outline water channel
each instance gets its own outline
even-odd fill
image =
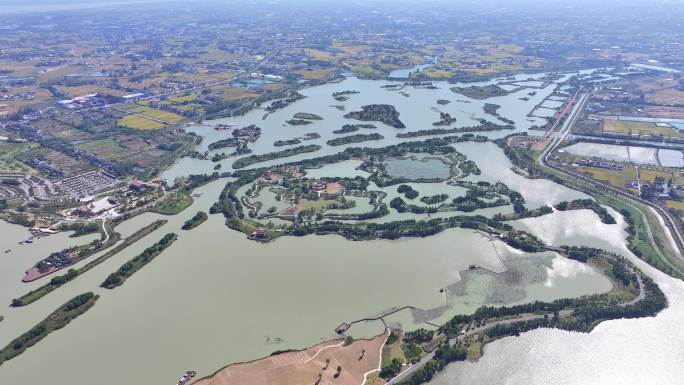
[[[124,222],[115,229],[125,237],[158,218],[169,219],[166,225],[75,280],[27,307],[0,309],[0,346],[8,343],[73,296],[91,290],[102,296],[91,310],[0,368],[0,383],[27,384],[56,383],[114,385],[129,377],[134,383],[173,383],[182,372],[193,367],[204,376],[231,362],[251,360],[278,350],[305,347],[334,336],[333,330],[339,323],[374,315],[398,306],[412,305],[427,311],[421,318],[404,312],[387,320],[405,328],[426,327],[425,320],[440,323],[457,313],[470,312],[482,304],[512,304],[609,291],[611,283],[595,270],[551,253],[525,254],[465,229],[452,229],[428,238],[355,242],[336,236],[283,237],[265,245],[247,240],[243,234],[227,229],[222,215],[213,215],[195,230],[183,231],[179,227],[199,210],[207,211],[229,179],[220,179],[197,189],[194,204],[178,215],[168,217],[147,213]],[[409,89],[410,98],[381,88],[382,82],[351,79],[301,91],[308,97],[263,119],[264,110],[255,110],[242,117],[220,120],[241,125],[256,123],[265,130],[254,146],[255,154],[273,151],[272,141],[315,131],[322,135],[323,149],[316,153],[290,157],[288,161],[337,152],[342,148],[325,146],[333,131],[348,122],[332,104],[331,92],[349,89],[361,90],[346,102],[349,112],[375,99],[396,105],[409,130],[429,128],[436,119],[431,107],[437,98],[468,99],[449,91],[444,83],[439,90]],[[529,180],[512,171],[510,162],[494,143],[459,143],[455,148],[478,164],[483,174],[468,176],[471,181],[503,182],[523,195],[531,208],[587,196],[546,180]],[[17,242],[26,238],[27,230],[1,222],[2,249],[13,248],[0,259],[1,300],[8,304],[15,297],[43,283],[21,284],[22,271],[50,252],[70,244],[87,243],[92,237],[68,238],[68,234],[57,234],[20,247]],[[582,242],[624,250],[622,224],[602,225],[594,212],[583,210],[555,214],[515,224],[554,244]],[[108,274],[169,232],[181,235],[174,244],[122,286],[110,291],[98,287]],[[513,94],[497,99],[502,115],[516,120],[520,132],[532,124],[525,115],[554,89],[550,86],[525,103]],[[309,176],[368,176],[357,168],[360,161],[348,161],[309,171]],[[458,124],[470,125],[470,115],[482,116],[482,100],[468,103],[453,102],[443,107],[459,119]],[[208,172],[213,162],[183,159],[164,174],[169,177]],[[298,111],[320,114],[325,119],[306,126],[282,126],[282,122]],[[463,194],[463,189],[438,183],[413,185],[424,195],[446,192],[451,197]],[[212,142],[228,135],[212,129],[209,123],[190,129],[205,137],[200,152]],[[352,327],[353,336],[368,336],[380,331],[379,323]],[[377,124],[386,139],[372,146],[396,143],[396,129]],[[478,363],[449,368],[449,372],[480,371]],[[684,288],[666,280],[668,296],[678,290],[681,299]],[[509,211],[509,207],[486,209],[486,215]],[[262,198],[272,201],[272,194],[264,190]],[[493,137],[505,135],[509,131],[489,133]],[[492,346],[491,351],[505,345],[506,340]],[[228,159],[223,169],[228,170],[233,160]],[[482,269],[468,270],[469,265],[479,265]],[[573,228],[577,235],[566,235]]]

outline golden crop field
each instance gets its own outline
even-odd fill
[[[116,121],[118,125],[124,127],[141,130],[151,130],[160,129],[166,126],[165,125],[157,121],[139,116],[135,115],[128,115]]]
[[[670,127],[660,126],[656,125],[656,123],[648,122],[629,121],[613,119],[603,119],[603,131],[609,133],[635,135],[646,136],[644,135],[669,137],[676,138],[681,138],[682,134]]]
[[[304,79],[311,80],[318,80],[323,79],[327,77],[331,74],[335,72],[335,68],[324,68],[326,69],[303,70],[294,71],[294,73],[301,75]]]
[[[592,178],[598,181],[603,181],[617,188],[625,189],[625,184],[629,181],[636,181],[636,172],[634,168],[635,167],[627,166],[621,170],[616,170],[600,168],[579,166],[577,170],[582,173],[590,173]]]
[[[684,211],[684,201],[679,201],[667,200],[666,203],[666,205],[670,208],[677,210]]]
[[[639,167],[640,178],[642,182],[650,182],[655,180],[658,176],[662,177],[666,180],[673,179],[675,183],[680,184],[684,183],[684,178],[681,173],[679,173],[665,169],[647,168],[643,167]]]
[[[327,52],[320,50],[312,48],[306,48],[302,50],[309,56],[317,60],[329,61],[333,61],[335,59],[334,56]]]
[[[172,112],[164,111],[144,106],[133,108],[130,112],[146,116],[152,118],[161,120],[168,123],[176,123],[185,119],[181,116]]]

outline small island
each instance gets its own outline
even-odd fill
[[[454,118],[448,113],[440,112],[440,120],[436,122],[433,123],[433,126],[448,126],[456,122],[456,118]]]
[[[208,145],[208,150],[215,150],[228,147],[235,147],[236,149],[232,155],[238,155],[250,152],[247,145],[256,141],[261,135],[261,128],[253,124],[242,128],[233,130],[231,138],[221,139]]]
[[[334,135],[335,134],[344,134],[359,131],[359,127],[356,125],[349,124],[345,124],[341,129],[333,130]]]
[[[295,126],[300,125],[306,125],[314,123],[308,120],[300,119],[290,119],[286,121],[287,124]]]
[[[298,112],[293,115],[294,120],[295,119],[299,119],[314,120],[321,120],[324,119],[320,116],[315,114],[302,112]]]
[[[513,120],[506,118],[502,116],[498,113],[498,109],[502,106],[495,104],[490,103],[486,103],[483,107],[484,112],[495,117],[500,121],[508,125],[514,125],[515,123]]]
[[[356,111],[350,112],[344,115],[345,118],[363,121],[378,121],[395,128],[405,128],[405,125],[399,119],[399,113],[394,106],[385,104],[374,104],[372,105],[366,105],[362,106],[362,111]]]
[[[304,98],[305,97],[296,91],[293,96],[283,99],[273,101],[269,106],[264,109],[269,113],[288,106],[296,101]]]
[[[198,211],[192,218],[184,222],[184,223],[181,228],[181,229],[186,230],[190,230],[198,226],[208,219],[208,217],[207,213],[202,211]]]
[[[149,263],[174,242],[177,238],[177,234],[173,233],[168,233],[159,241],[152,246],[147,248],[140,254],[124,264],[115,272],[111,274],[105,279],[100,286],[107,289],[113,289],[121,285],[137,271]]]
[[[85,312],[93,306],[99,297],[92,292],[88,292],[77,296],[67,302],[52,313],[48,317],[26,332],[14,340],[0,351],[0,365],[6,361],[11,359],[21,354],[28,348],[34,345],[43,339],[49,334],[64,327],[73,320]]]
[[[359,91],[353,90],[347,90],[345,91],[333,92],[332,96],[335,100],[340,101],[345,101],[349,99],[348,95],[357,94],[359,93]]]
[[[298,138],[292,138],[294,139],[283,140],[279,140],[275,141],[273,145],[277,147],[292,145],[300,144],[301,142],[302,141]]]
[[[232,166],[235,169],[245,168],[253,164],[272,160],[284,157],[288,157],[294,155],[318,151],[322,148],[320,145],[304,145],[296,147],[274,152],[267,153],[259,155],[254,155],[236,160]]]
[[[359,134],[346,136],[333,139],[327,141],[327,144],[331,146],[336,146],[353,143],[357,143],[366,141],[377,140],[381,140],[385,137],[377,133],[373,133],[371,134]]]
[[[461,94],[470,98],[474,99],[481,100],[493,97],[503,96],[508,95],[509,92],[502,88],[497,85],[487,85],[485,86],[454,87],[449,88],[451,91],[455,93]]]
[[[424,136],[428,136],[476,132],[483,132],[503,130],[511,130],[515,128],[513,125],[503,125],[486,121],[483,119],[479,121],[481,124],[477,126],[470,126],[454,128],[438,128],[413,131],[399,133],[395,136],[398,138],[412,138]]]
[[[450,103],[450,101],[445,99],[439,99],[435,102],[440,105],[446,105]]]

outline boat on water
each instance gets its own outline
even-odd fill
[[[176,385],[183,385],[187,384],[190,380],[196,376],[196,371],[192,370],[188,370],[190,371],[186,371],[184,374],[179,380]]]

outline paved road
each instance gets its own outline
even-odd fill
[[[449,344],[452,346],[457,342],[475,334],[476,334],[498,325],[506,325],[518,322],[530,321],[544,318],[546,316],[550,318],[554,316],[552,313],[531,315],[508,319],[491,322],[475,328],[471,329],[464,333],[456,337],[449,340]],[[392,385],[400,382],[406,379],[429,361],[434,358],[435,352],[434,350],[422,358],[416,363],[405,368],[400,374],[388,381],[386,385]],[[630,301],[621,304],[618,306],[627,306],[635,303],[645,298],[646,292],[641,276],[631,267],[628,269],[634,274],[636,274],[639,291],[638,296]],[[559,316],[569,316],[574,312],[573,308],[559,311]]]
[[[478,333],[495,326],[500,325],[513,324],[511,323],[529,321],[543,318],[545,315],[531,315],[522,317],[491,322],[476,328],[471,329],[465,333],[458,336],[450,340],[449,343],[453,346],[457,341],[462,340],[467,337]],[[408,367],[402,372],[387,383],[387,385],[395,384],[407,378],[434,357],[436,351],[432,351],[416,363]]]
[[[582,96],[580,101],[563,127],[563,131],[559,138],[555,141],[543,151],[539,158],[539,163],[542,165],[572,176],[590,184],[601,187],[602,189],[607,190],[622,198],[626,198],[623,202],[633,208],[637,209],[642,215],[642,220],[648,236],[655,250],[663,260],[668,260],[661,251],[653,236],[652,231],[645,215],[642,211],[635,207],[633,203],[640,203],[655,210],[657,215],[663,218],[666,226],[674,236],[675,243],[680,252],[675,255],[684,262],[684,257],[681,252],[684,248],[684,238],[676,225],[676,222],[669,212],[656,205],[651,202],[632,195],[614,187],[588,177],[554,165],[548,161],[549,156],[556,150],[569,134],[571,128],[580,115],[587,100],[590,92]]]

